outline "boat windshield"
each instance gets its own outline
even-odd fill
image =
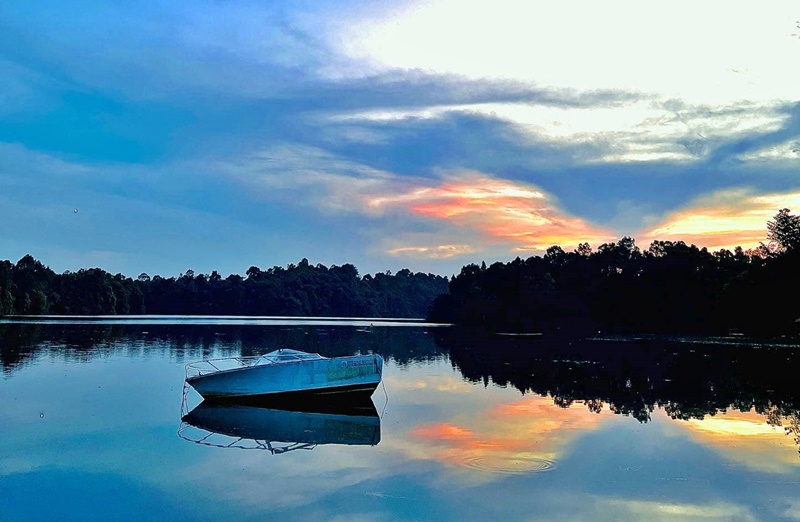
[[[319,354],[302,352],[301,351],[286,349],[281,350],[277,350],[261,356],[256,360],[255,364],[268,364],[317,359],[323,358]]]

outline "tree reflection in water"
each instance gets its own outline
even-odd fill
[[[54,324],[0,324],[0,363],[6,377],[38,357],[61,357],[69,361],[85,361],[111,353],[131,355],[153,351],[167,352],[177,362],[215,355],[252,355],[273,349],[287,347],[333,356],[375,351],[399,366],[449,356],[453,366],[469,381],[511,386],[523,392],[552,398],[555,405],[565,408],[580,400],[591,412],[599,413],[604,409],[648,422],[657,406],[673,419],[701,419],[733,408],[743,412],[755,410],[772,426],[781,426],[800,447],[800,389],[795,384],[800,371],[800,349],[783,341],[771,343],[740,338],[643,338],[589,339],[504,337],[478,338],[462,335],[452,329],[402,327],[306,326],[294,324],[266,326],[219,324],[75,324],[67,321]]]
[[[725,412],[730,408],[745,412],[752,410],[763,416],[770,426],[782,426],[800,447],[800,392],[795,383],[800,371],[800,351],[793,345],[732,338],[699,338],[689,339],[656,337],[576,340],[572,339],[497,337],[476,339],[451,331],[437,338],[437,343],[449,351],[452,364],[468,379],[488,386],[490,381],[501,386],[512,386],[524,394],[529,393],[552,397],[554,404],[565,408],[580,400],[591,412],[599,413],[606,407],[614,413],[631,416],[642,422],[648,422],[655,408],[660,407],[670,418],[683,420],[698,419]]]
[[[368,328],[343,325],[308,326],[298,322],[272,325],[225,323],[225,319],[216,324],[182,324],[179,319],[118,321],[105,318],[79,323],[61,320],[45,323],[0,323],[0,364],[5,375],[9,375],[38,356],[61,357],[69,361],[87,361],[102,354],[118,353],[133,354],[137,352],[164,351],[177,361],[193,360],[211,356],[257,355],[280,348],[291,348],[333,357],[358,353],[378,353],[400,365],[444,357],[442,349],[436,346],[426,329],[414,327],[374,327]]]

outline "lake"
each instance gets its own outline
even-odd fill
[[[415,321],[267,318],[129,317],[0,321],[0,506],[0,520],[482,520],[800,520],[800,426],[800,350],[789,343],[730,338],[603,337],[586,341],[502,336],[481,340]],[[278,348],[292,348],[333,356],[375,352],[385,357],[384,384],[373,393],[371,406],[355,411],[334,406],[323,412],[256,408],[209,412],[194,391],[184,388],[184,364],[201,358],[259,354]],[[196,426],[182,421],[182,410],[202,413]]]

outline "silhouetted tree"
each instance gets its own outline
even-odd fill
[[[777,213],[772,220],[767,223],[767,239],[777,252],[783,253],[800,250],[800,216],[790,214],[789,208],[784,208]]]
[[[697,333],[726,332],[734,328],[760,334],[795,332],[800,326],[794,320],[800,318],[800,304],[796,301],[781,299],[782,295],[800,295],[800,219],[783,208],[766,227],[772,248],[722,250],[712,254],[707,249],[677,241],[654,240],[644,253],[630,236],[600,245],[594,253],[585,242],[569,254],[556,244],[548,248],[543,257],[517,258],[507,263],[496,263],[484,270],[470,263],[451,279],[448,294],[435,299],[430,318],[435,322],[450,322],[477,330],[529,332],[533,331],[581,334],[600,330],[610,332],[660,332]]]

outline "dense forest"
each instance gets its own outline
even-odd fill
[[[800,225],[800,217],[783,208],[766,226],[766,242],[756,249],[712,252],[680,241],[653,241],[647,250],[641,250],[630,236],[599,246],[595,252],[586,242],[570,253],[552,245],[544,255],[487,265],[469,264],[451,278],[405,270],[361,276],[352,264],[337,266],[311,265],[305,258],[298,264],[264,270],[252,265],[244,275],[195,274],[191,269],[177,277],[167,278],[142,274],[135,279],[94,268],[57,274],[28,254],[15,264],[0,260],[0,315],[79,314],[176,314],[377,317],[428,317],[430,321],[456,324],[481,332],[558,332],[571,335],[601,332],[710,333],[737,331],[756,334],[797,333],[800,322]]]
[[[92,268],[58,274],[30,255],[26,255],[15,264],[0,260],[0,315],[33,315],[50,314],[63,315],[138,314],[328,316],[353,317],[425,317],[435,297],[447,291],[447,278],[431,274],[413,273],[405,268],[394,274],[382,273],[360,277],[357,268],[349,263],[339,266],[312,265],[305,259],[296,264],[264,270],[252,265],[244,276],[232,274],[224,278],[214,271],[209,275],[195,274],[191,269],[177,277],[168,278],[141,274],[135,279],[119,274],[113,275],[99,268]]]
[[[630,237],[602,245],[594,252],[585,242],[571,253],[557,246],[548,247],[545,255],[486,265],[469,264],[450,280],[448,293],[436,298],[429,320],[453,323],[488,332],[558,332],[574,334],[593,332],[661,332],[706,333],[738,331],[757,334],[795,333],[800,312],[800,218],[783,208],[767,225],[766,240],[759,248],[746,251],[739,248],[714,252],[678,241],[655,241],[643,252]]]

